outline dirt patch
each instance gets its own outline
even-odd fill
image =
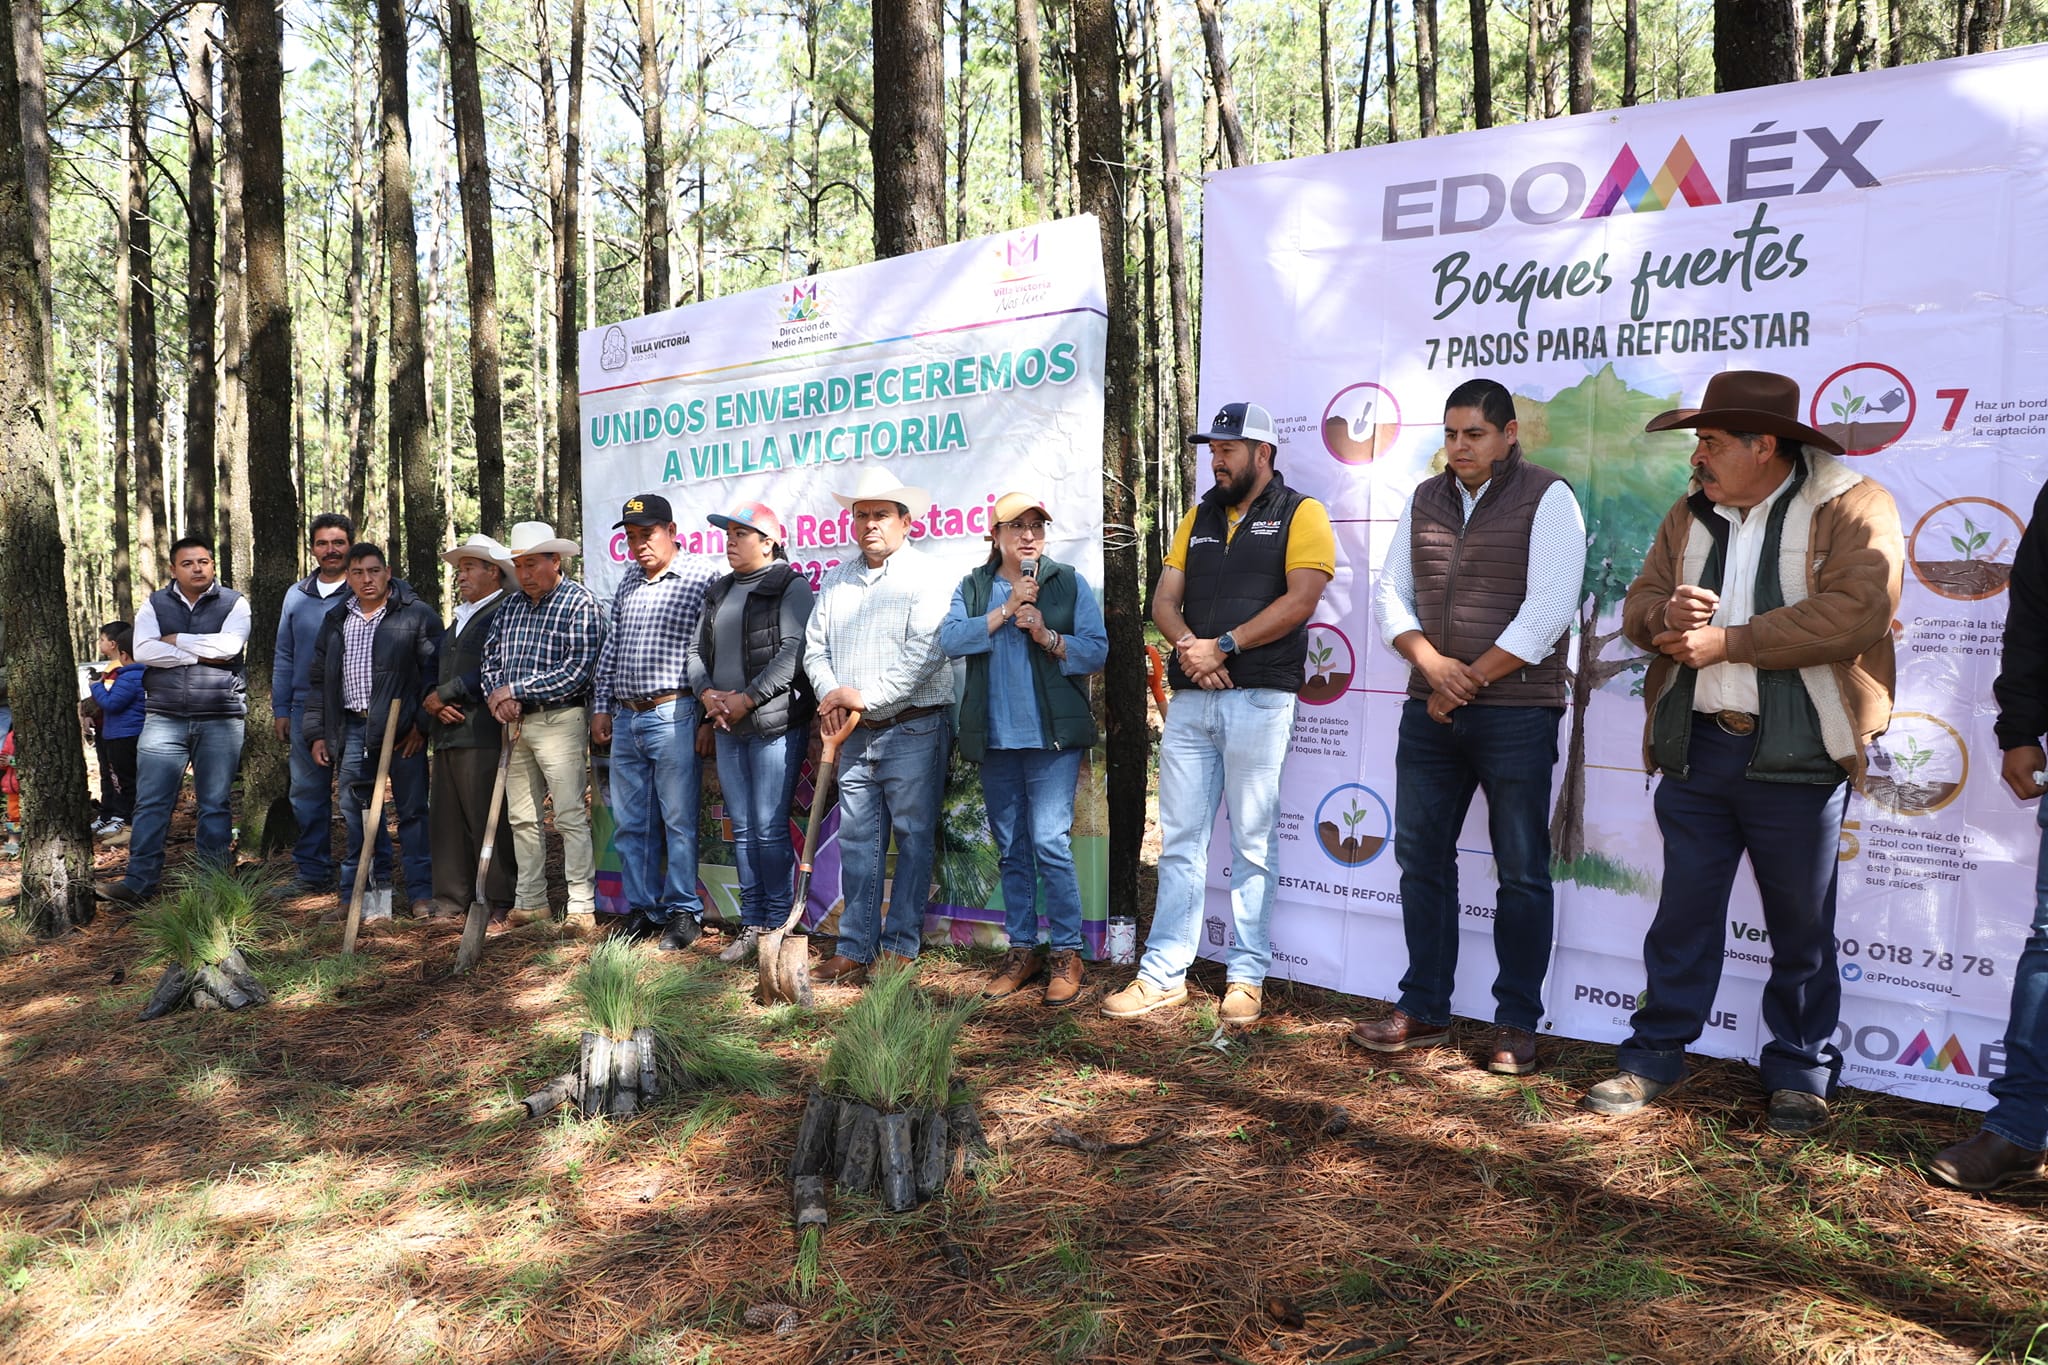
[[[1356,464],[1369,462],[1391,449],[1399,436],[1400,428],[1398,424],[1384,423],[1373,425],[1371,437],[1361,441],[1352,435],[1350,422],[1342,416],[1332,416],[1325,419],[1323,426],[1324,439],[1328,447],[1340,460]]]
[[[1353,866],[1362,865],[1374,857],[1387,841],[1381,836],[1340,836],[1335,822],[1325,821],[1318,824],[1318,839],[1325,852],[1342,863]]]
[[[1866,799],[1899,815],[1921,814],[1939,809],[1951,801],[1961,785],[1955,782],[1900,782],[1883,774],[1871,773],[1866,776],[1860,788]]]
[[[1869,453],[1888,446],[1900,438],[1906,429],[1906,422],[1853,422],[1823,424],[1817,429],[1837,442],[1849,453]]]
[[[1915,559],[1913,564],[1917,574],[1930,589],[1947,596],[1968,600],[1987,598],[2005,590],[2010,582],[2012,564],[1988,560],[1923,561]]]
[[[1314,704],[1325,704],[1341,696],[1346,692],[1352,674],[1347,672],[1332,672],[1313,676],[1305,682],[1299,694],[1302,700]]]

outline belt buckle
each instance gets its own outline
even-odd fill
[[[1715,713],[1715,722],[1723,732],[1736,737],[1748,737],[1755,732],[1757,721],[1753,715],[1731,710],[1722,710]]]

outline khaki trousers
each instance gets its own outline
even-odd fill
[[[520,735],[513,747],[508,776],[506,804],[517,860],[516,904],[520,908],[548,907],[541,805],[544,794],[553,800],[555,826],[563,841],[568,914],[595,913],[595,859],[586,804],[588,778],[587,711],[580,706],[526,714],[520,720]]]

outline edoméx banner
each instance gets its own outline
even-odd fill
[[[660,493],[673,504],[684,553],[724,558],[724,535],[705,519],[749,500],[768,504],[788,528],[790,560],[813,584],[856,550],[848,512],[835,500],[874,462],[934,499],[911,533],[952,583],[988,558],[992,503],[1010,489],[1042,495],[1052,516],[1046,554],[1070,564],[1101,595],[1103,364],[1107,328],[1098,224],[1085,215],[807,278],[583,331],[580,352],[585,581],[608,604],[628,564],[619,508],[636,493]],[[977,768],[955,757],[947,787],[927,933],[964,943],[1000,943],[1003,903]],[[1100,954],[1107,885],[1105,787],[1099,749],[1083,767],[1073,838],[1090,956]],[[736,918],[736,874],[713,764],[707,762],[699,877],[708,905]],[[811,893],[811,923],[835,915],[839,901],[836,813],[826,818]],[[615,854],[600,858],[600,898],[619,908]],[[807,769],[789,831],[799,845],[810,799]]]
[[[1406,960],[1394,848],[1396,736],[1407,666],[1379,640],[1370,595],[1396,521],[1418,483],[1441,467],[1443,399],[1462,380],[1485,375],[1514,392],[1524,452],[1571,478],[1590,531],[1553,804],[1557,920],[1544,1029],[1580,1039],[1619,1040],[1645,980],[1640,950],[1666,869],[1642,758],[1644,658],[1619,635],[1620,605],[1664,514],[1687,488],[1690,435],[1643,433],[1651,415],[1698,402],[1711,375],[1762,368],[1798,380],[1806,421],[1842,442],[1850,465],[1894,493],[1907,537],[1903,600],[1892,626],[1899,669],[1894,715],[1850,801],[1839,853],[1840,1045],[1848,1084],[1977,1108],[2004,1065],[2001,1038],[2013,973],[2034,910],[2035,813],[2002,788],[1992,700],[2010,570],[2048,447],[2048,53],[2029,49],[1510,127],[1222,172],[1206,187],[1203,407],[1245,397],[1269,405],[1281,423],[1286,477],[1330,506],[1340,565],[1315,619],[1285,792],[1274,973],[1391,1000]],[[1726,915],[1723,983],[1698,1051],[1753,1060],[1767,1037],[1758,1015],[1771,949],[1746,869]],[[1481,796],[1459,836],[1462,924],[1456,1011],[1492,1019],[1494,875]],[[1228,942],[1226,843],[1214,848],[1205,952]]]

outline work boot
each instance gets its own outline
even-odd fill
[[[132,887],[124,880],[97,883],[94,887],[95,899],[132,907],[138,906],[147,900],[153,892],[140,891]]]
[[[812,980],[825,984],[857,987],[866,984],[869,970],[868,964],[859,962],[838,954],[812,971]]]
[[[1044,945],[1030,946],[1012,946],[1005,954],[995,974],[984,988],[983,995],[985,999],[998,999],[1006,997],[1037,978],[1045,971],[1048,959],[1047,950]]]
[[[702,925],[698,917],[685,911],[677,911],[668,921],[657,943],[657,951],[665,953],[680,952],[689,948],[702,935]]]
[[[1828,1118],[1828,1108],[1825,1098],[1811,1093],[1787,1088],[1773,1091],[1768,1098],[1766,1115],[1768,1127],[1775,1132],[1787,1134],[1803,1134],[1822,1126]]]
[[[1972,1138],[1946,1147],[1929,1164],[1928,1171],[1935,1179],[1961,1190],[1977,1192],[1988,1191],[2011,1182],[2035,1178],[2041,1174],[2042,1152],[2022,1147],[1985,1129]]]
[[[718,962],[730,965],[742,963],[756,957],[763,930],[755,926],[743,927],[729,945],[718,954]]]
[[[1233,981],[1227,983],[1225,995],[1218,1013],[1219,1022],[1227,1026],[1242,1027],[1257,1022],[1262,1012],[1262,986]]]
[[[1102,1003],[1101,1011],[1104,1016],[1119,1019],[1135,1018],[1162,1008],[1184,1003],[1188,997],[1184,982],[1169,989],[1157,986],[1138,976],[1125,988],[1108,996]]]
[[[1493,1073],[1511,1075],[1525,1075],[1536,1071],[1536,1038],[1532,1031],[1503,1025],[1496,1028],[1489,1046],[1486,1069]]]
[[[582,939],[594,939],[597,935],[597,919],[594,909],[568,913],[563,920],[564,930],[569,936]]]
[[[1664,1083],[1633,1073],[1622,1072],[1592,1087],[1580,1102],[1580,1107],[1589,1111],[1609,1116],[1621,1116],[1636,1113],[1671,1088],[1673,1083]]]
[[[514,907],[507,912],[505,922],[513,928],[546,921],[552,918],[552,910],[544,905],[537,907]]]
[[[1085,985],[1085,973],[1080,951],[1072,949],[1061,949],[1051,953],[1046,964],[1047,976],[1043,999],[1045,1006],[1057,1008],[1069,1005],[1078,997]]]
[[[1383,1019],[1363,1022],[1355,1026],[1347,1035],[1348,1042],[1366,1049],[1383,1053],[1399,1053],[1414,1049],[1439,1046],[1449,1040],[1449,1025],[1429,1025],[1397,1008]]]
[[[913,973],[917,971],[919,959],[915,956],[902,954],[883,949],[879,954],[874,965],[878,968],[885,968]]]

